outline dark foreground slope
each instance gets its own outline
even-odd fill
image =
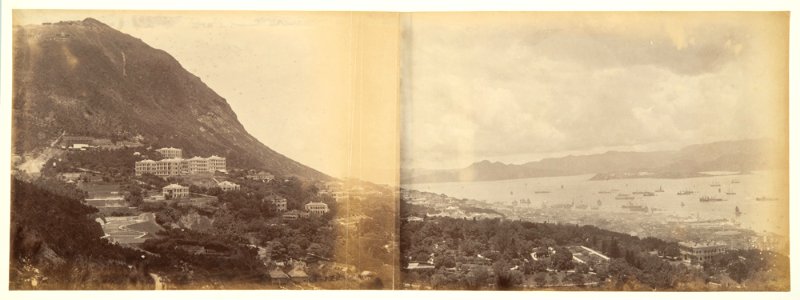
[[[100,224],[93,219],[96,209],[85,205],[69,195],[77,192],[65,185],[57,186],[49,182],[29,183],[15,179],[12,183],[11,205],[10,260],[9,289],[151,289],[153,283],[147,272],[147,264],[142,252],[110,244],[104,238]],[[39,186],[47,184],[47,190]]]
[[[227,157],[230,167],[263,168],[280,175],[293,175],[313,179],[323,179],[327,176],[277,153],[254,138],[242,126],[226,101],[195,76],[187,71],[168,53],[151,47],[138,39],[118,31],[94,19],[15,27],[13,38],[14,101],[13,106],[15,154],[27,154],[46,147],[62,133],[117,139],[139,139],[156,147],[169,146],[181,147],[191,155],[219,155]]]

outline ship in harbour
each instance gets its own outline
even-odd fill
[[[615,198],[617,200],[631,200],[635,199],[635,197],[631,195],[620,193],[622,194],[618,194]]]
[[[701,202],[716,202],[723,201],[725,200],[721,198],[717,198],[709,196],[703,196],[698,200]]]
[[[777,201],[778,199],[779,198],[769,197],[758,197],[757,196],[756,201]]]

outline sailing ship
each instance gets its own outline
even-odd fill
[[[724,199],[720,198],[716,198],[709,196],[703,196],[698,200],[701,202],[715,202],[724,201]]]
[[[654,191],[657,192],[664,192],[663,188],[660,186],[658,190]]]
[[[729,186],[726,192],[727,195],[736,195],[736,193],[731,190],[730,186]]]
[[[735,214],[737,217],[741,216],[742,213],[741,212],[738,206],[736,206],[735,209]]]
[[[693,191],[687,190],[682,190],[677,193],[677,195],[690,195],[694,193]]]
[[[719,187],[722,185],[717,181],[713,181],[710,186],[713,187]]]

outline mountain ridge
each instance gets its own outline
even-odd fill
[[[413,170],[403,170],[402,178],[404,182],[422,183],[432,182],[487,181],[540,177],[577,175],[582,174],[598,174],[597,179],[612,179],[628,173],[652,173],[645,176],[678,178],[683,177],[701,176],[700,171],[735,171],[740,172],[785,167],[779,152],[784,146],[769,139],[745,139],[747,140],[725,141],[690,145],[674,151],[655,151],[647,152],[625,151],[607,151],[602,153],[583,155],[570,155],[554,158],[547,158],[521,164],[508,164],[483,160],[461,169],[437,170],[427,170],[420,172]]]
[[[47,147],[49,143],[65,131],[72,134],[121,140],[142,139],[148,144],[158,147],[172,146],[182,148],[190,155],[218,155],[227,157],[229,167],[264,169],[279,175],[294,176],[316,180],[328,180],[329,176],[293,160],[269,148],[248,133],[226,100],[211,89],[198,77],[184,69],[178,61],[165,51],[153,48],[139,39],[119,31],[95,19],[88,18],[81,21],[66,21],[36,25],[15,26],[13,38],[13,114],[15,154],[30,153]]]

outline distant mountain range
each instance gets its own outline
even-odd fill
[[[727,141],[687,146],[677,151],[635,152],[611,151],[599,154],[572,156],[543,159],[539,161],[522,164],[505,164],[500,162],[480,161],[462,169],[446,170],[402,170],[402,181],[406,183],[473,181],[487,181],[539,177],[562,176],[585,174],[597,174],[594,179],[607,179],[637,177],[666,177],[673,178],[705,176],[699,172],[712,171],[721,171],[744,172],[769,169],[788,168],[787,147],[768,139],[751,139],[749,140]]]
[[[229,167],[264,169],[279,175],[294,175],[309,179],[324,179],[328,176],[274,151],[249,134],[238,120],[228,103],[198,78],[184,69],[174,58],[164,51],[153,48],[136,38],[118,31],[94,19],[28,26],[15,26],[13,36],[13,117],[15,154],[24,155],[45,148],[62,133],[125,140],[139,140],[156,147],[172,146],[182,148],[191,155],[209,156],[214,154],[227,157]],[[259,101],[258,105],[270,105]]]

